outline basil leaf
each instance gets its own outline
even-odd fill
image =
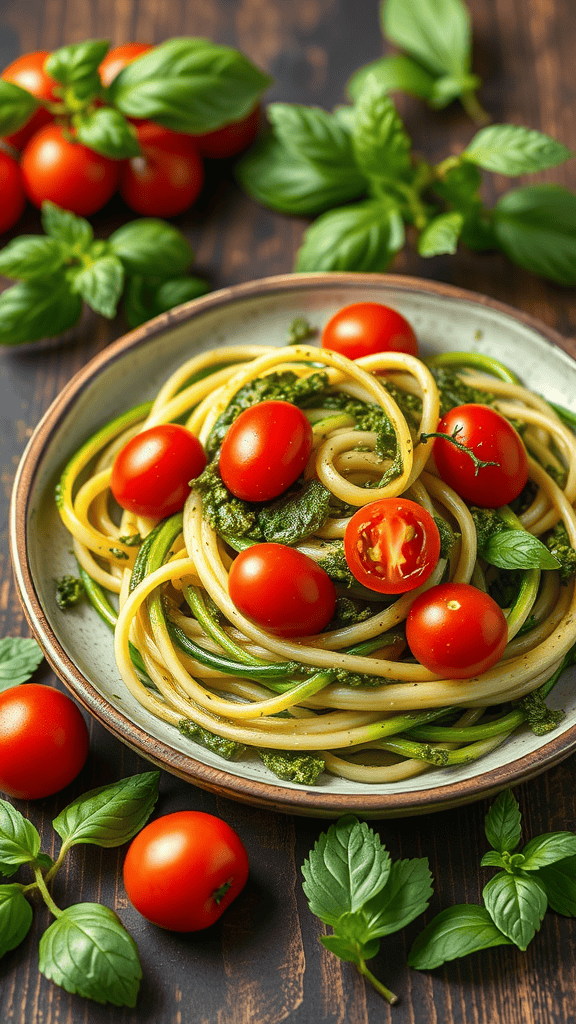
[[[18,811],[8,801],[0,800],[0,873],[8,877],[14,874],[20,865],[29,863],[35,860],[40,850],[40,837],[35,827]]]
[[[506,862],[503,858],[502,855],[495,850],[491,850],[484,854],[480,862],[481,867],[490,867],[505,868]]]
[[[534,871],[546,866],[576,855],[576,834],[566,831],[565,832],[549,833],[534,838],[527,843],[522,852],[525,858],[522,868],[527,871]]]
[[[360,941],[353,932],[353,922],[355,915],[346,914],[340,919],[339,926],[345,927],[347,922],[347,928],[352,934],[342,936],[338,934],[320,936],[320,941],[324,947],[344,961],[354,963],[358,968],[363,960],[370,959],[377,954],[379,947],[379,940],[373,940],[363,945],[360,950],[359,945]]]
[[[15,637],[0,638],[0,692],[23,683],[27,681],[43,659],[44,655],[37,642],[31,638]]]
[[[503,871],[492,878],[483,889],[483,897],[486,908],[496,926],[516,944],[520,949],[525,950],[539,928],[547,907],[547,898],[543,888],[534,876],[507,873]]]
[[[371,272],[381,272],[386,270],[394,256],[404,243],[404,228],[402,219],[396,208],[389,204],[375,200],[368,201],[329,211],[320,216],[305,233],[303,244],[296,257],[295,271],[338,271],[349,270]]]
[[[572,155],[571,151],[561,143],[545,134],[516,125],[489,125],[476,134],[462,154],[466,159],[485,170],[512,176],[535,172],[556,166],[565,161]]]
[[[565,916],[576,917],[576,857],[572,856],[556,863],[542,868],[538,872],[537,878],[544,887],[550,908]]]
[[[78,140],[85,146],[106,157],[115,160],[126,159],[140,155],[141,150],[136,132],[133,127],[120,112],[110,107],[101,107],[87,113],[83,113],[73,118]]]
[[[432,880],[427,858],[396,861],[392,863],[389,877],[383,889],[363,905],[363,913],[366,917],[368,929],[371,937],[380,937],[396,932],[405,926],[426,910],[430,899],[433,893]]]
[[[14,884],[0,885],[0,958],[16,947],[23,941],[31,926],[33,919],[32,907],[22,893],[22,886]]]
[[[428,70],[437,75],[449,74],[456,75],[468,70],[470,59],[471,30],[468,10],[460,0],[387,0],[381,11],[383,32],[388,39],[421,61]]]
[[[64,263],[65,254],[61,245],[54,239],[48,237],[32,235],[24,235],[16,238],[0,251],[0,274],[10,278],[30,281],[57,272]]]
[[[390,859],[377,834],[372,831],[365,822],[359,822],[353,815],[346,815],[329,828],[327,833],[322,833],[302,867],[304,879],[303,888],[308,900],[310,910],[324,922],[335,927],[342,914],[355,911],[384,887],[390,874]]]
[[[506,789],[498,795],[485,817],[485,832],[488,840],[493,849],[501,853],[514,851],[521,839],[521,814],[518,803],[510,790]]]
[[[58,334],[74,325],[80,317],[82,308],[81,298],[73,294],[65,277],[54,276],[35,281],[19,283],[5,290],[0,296],[0,344],[12,345],[34,341]]]
[[[297,492],[290,491],[269,505],[263,506],[258,515],[258,524],[267,542],[271,542],[292,545],[309,536],[324,525],[329,516],[330,492],[319,480],[311,479]]]
[[[39,971],[68,992],[102,1003],[134,1007],[142,974],[137,947],[115,913],[107,907],[90,902],[67,907],[41,937],[39,947]]]
[[[434,109],[441,109],[466,92],[470,92],[476,90],[481,85],[481,81],[476,75],[468,74],[460,75],[445,75],[436,79],[433,85],[429,103]]]
[[[188,241],[176,227],[158,218],[142,218],[123,225],[109,237],[108,244],[113,254],[121,260],[126,270],[131,274],[136,274],[163,279],[183,274],[194,260],[194,253]]]
[[[141,276],[137,275],[129,279],[125,294],[124,315],[130,327],[135,328],[155,317],[183,303],[194,300],[210,291],[210,284],[202,278],[190,276],[176,278],[160,283],[151,283]]]
[[[273,103],[267,107],[267,116],[275,131],[275,135],[286,148],[303,158],[312,162],[341,168],[344,163],[350,171],[355,171],[354,158],[350,134],[340,118],[319,108],[295,104]]]
[[[288,148],[272,135],[262,137],[239,162],[236,168],[236,175],[241,186],[251,197],[266,206],[283,213],[306,216],[316,214],[329,208],[359,197],[366,192],[367,183],[353,162],[339,166],[335,163],[313,163]]]
[[[96,80],[98,68],[109,48],[109,42],[104,40],[87,40],[83,42],[62,47],[50,54],[45,63],[45,69],[47,74],[58,82],[64,85],[72,85],[87,80]]]
[[[193,276],[186,276],[167,280],[161,283],[155,292],[154,301],[156,309],[155,316],[183,303],[191,301],[209,292],[211,287],[205,279]]]
[[[433,94],[435,79],[421,65],[404,55],[397,55],[390,57],[384,57],[370,63],[359,69],[349,80],[346,87],[348,95],[354,100],[358,100],[370,75],[374,76],[379,86],[386,92],[401,91],[427,101]]]
[[[74,274],[72,285],[73,291],[79,294],[94,310],[111,319],[115,316],[117,304],[122,292],[124,280],[124,271],[121,261],[115,256],[105,255]]]
[[[456,905],[445,910],[438,914],[417,937],[408,955],[408,965],[419,970],[433,969],[448,961],[493,947],[512,944],[511,940],[498,929],[485,908],[477,905]]]
[[[391,100],[374,77],[369,76],[366,85],[359,98],[355,107],[355,122],[353,136],[353,145],[357,164],[362,174],[374,182],[387,181],[408,177],[411,169],[411,142],[405,131],[403,123]]]
[[[93,240],[93,232],[90,223],[83,218],[79,217],[47,200],[42,203],[41,215],[42,225],[46,234],[60,242],[66,248],[68,256],[86,254]]]
[[[516,529],[507,529],[491,535],[480,550],[480,554],[488,563],[504,569],[530,568],[551,569],[559,569],[560,563],[544,544],[533,535],[524,530]]]
[[[432,220],[422,232],[418,239],[418,251],[421,256],[428,258],[436,255],[447,254],[454,254],[457,249],[458,241],[464,222],[464,217],[462,213],[455,211],[441,214]]]
[[[242,54],[231,48],[214,44],[204,39],[176,38],[163,43],[125,67],[110,85],[109,94],[112,103],[126,116],[151,119],[175,131],[196,134],[206,133],[241,119],[251,112],[263,91],[271,84],[271,78],[259,70]]]
[[[573,242],[576,235],[576,195],[559,186],[550,184],[541,184],[511,191],[501,197],[493,211],[493,226],[496,239],[501,248],[512,261],[527,270],[563,285],[572,286],[576,283],[576,247]]]
[[[144,825],[153,810],[158,797],[159,771],[153,771],[126,778],[114,784],[92,790],[79,797],[64,809],[53,821],[53,826],[67,848],[79,844],[92,844],[104,847],[113,847],[121,845],[133,837]]]
[[[0,79],[0,135],[7,135],[16,131],[28,122],[34,112],[40,104],[32,94],[14,83]]]

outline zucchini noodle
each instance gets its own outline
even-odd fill
[[[420,436],[434,433],[441,415],[442,385],[434,376],[435,358],[424,362],[406,353],[386,352],[352,361],[330,350],[300,344],[284,348],[249,346],[218,349],[187,360],[166,382],[153,402],[142,404],[101,428],[68,462],[57,490],[58,509],[69,533],[90,603],[114,631],[115,656],[120,674],[132,696],[153,715],[180,729],[182,734],[230,758],[256,752],[281,778],[311,784],[321,770],[360,783],[396,783],[429,769],[467,763],[495,748],[530,717],[521,699],[536,689],[545,697],[569,657],[576,638],[576,600],[573,581],[561,579],[561,569],[497,570],[479,555],[476,520],[466,502],[436,474],[431,445]],[[337,592],[355,607],[350,621],[336,619],[321,634],[284,639],[242,615],[228,593],[228,574],[238,551],[255,541],[220,529],[208,510],[205,486],[194,484],[182,512],[160,522],[119,510],[109,491],[114,459],[126,442],[150,426],[178,422],[190,429],[217,459],[219,445],[213,441],[239,393],[266,379],[289,379],[305,385],[315,375],[323,380],[302,406],[312,426],[313,448],[299,484],[318,482],[330,493],[330,507],[322,522],[290,543],[320,564],[343,551],[341,539],[355,510],[381,498],[407,496],[437,518],[453,538],[424,585],[396,596],[370,592],[335,575]],[[495,360],[465,353],[435,357],[438,367],[514,423],[529,451],[529,482],[522,508],[498,510],[507,526],[544,538],[561,522],[568,548],[576,548],[576,439],[549,403],[516,383],[516,376]],[[501,602],[508,622],[508,642],[500,660],[487,671],[468,679],[441,678],[410,656],[403,625],[417,595],[441,582],[468,583],[488,591],[503,580],[514,581],[509,606]],[[360,407],[386,424],[388,447],[383,453],[379,431],[361,422]]]

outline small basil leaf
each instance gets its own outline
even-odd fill
[[[477,905],[456,905],[445,910],[438,914],[417,937],[409,953],[408,962],[409,966],[421,970],[431,970],[448,961],[493,947],[512,944],[511,940],[498,929],[485,908]]]
[[[474,91],[481,85],[481,81],[478,76],[467,74],[469,75],[447,75],[437,78],[434,82],[429,102],[432,107],[437,109],[441,109],[447,106],[454,100],[466,92]]]
[[[320,216],[305,233],[303,244],[297,255],[295,270],[300,272],[317,271],[338,271],[349,270],[371,272],[382,272],[386,270],[394,256],[404,243],[404,228],[401,216],[391,205],[375,200],[367,201],[330,211]]]
[[[363,909],[353,912],[346,912],[339,918],[335,927],[334,935],[329,937],[346,944],[349,955],[342,957],[340,953],[335,954],[346,960],[357,963],[357,957],[361,955],[363,959],[370,959],[378,952],[379,946],[378,938],[371,934]],[[333,946],[328,944],[327,948],[334,952]],[[354,950],[357,956],[354,957]]]
[[[78,140],[87,147],[104,156],[114,160],[126,159],[139,155],[141,151],[136,132],[133,127],[120,112],[110,107],[102,107],[77,116],[74,120]]]
[[[533,535],[524,530],[516,529],[502,531],[489,537],[486,543],[480,548],[480,554],[488,563],[504,569],[530,568],[551,569],[556,569],[560,568],[560,563],[544,544]]]
[[[67,255],[80,255],[87,252],[93,240],[93,231],[89,222],[47,200],[42,203],[41,215],[42,225],[46,234],[60,242],[67,250]]]
[[[474,164],[486,170],[511,176],[535,172],[556,166],[565,161],[572,155],[570,150],[561,143],[545,134],[516,125],[489,125],[476,134],[462,155]]]
[[[123,225],[109,237],[108,244],[114,255],[120,259],[128,273],[163,279],[183,274],[193,261],[194,253],[188,241],[176,227],[156,218],[142,218]]]
[[[534,876],[515,874],[501,872],[490,880],[484,888],[483,895],[485,906],[496,926],[516,944],[520,949],[525,950],[539,928],[547,907],[547,898],[543,888]]]
[[[0,78],[0,135],[7,135],[13,133],[26,124],[39,105],[38,101],[31,93],[12,82]]]
[[[58,271],[63,264],[65,256],[62,246],[53,238],[33,235],[24,235],[16,238],[0,251],[0,273],[7,277],[27,281],[53,274]]]
[[[121,845],[133,837],[145,824],[155,805],[158,795],[159,772],[153,771],[127,778],[109,786],[101,787],[88,792],[71,803],[53,820],[53,826],[67,848],[79,844],[93,844],[104,847],[113,847]]]
[[[229,47],[216,45],[204,39],[176,38],[162,43],[124,68],[111,84],[109,94],[112,103],[127,116],[151,119],[175,131],[196,134],[206,133],[243,118],[253,109],[263,91],[271,84],[271,79],[252,64],[244,55]]]
[[[369,76],[373,75],[381,88],[386,92],[401,91],[422,99],[427,100],[432,96],[435,80],[421,65],[404,55],[397,55],[390,57],[383,57],[359,69],[349,80],[346,87],[348,95],[354,100],[358,100]]]
[[[538,872],[537,877],[545,889],[550,907],[557,912],[565,916],[576,917],[576,857],[573,856],[542,868]]]
[[[311,107],[295,104],[274,103],[267,106],[267,116],[274,129],[276,137],[288,149],[303,159],[328,167],[347,168],[350,173],[357,173],[354,163],[354,157],[350,135],[341,118],[316,107]]]
[[[21,684],[27,681],[43,659],[44,655],[37,642],[30,638],[14,637],[0,638],[0,692],[7,689]]]
[[[19,283],[5,290],[0,296],[0,344],[14,345],[38,340],[57,335],[71,327],[80,319],[82,304],[80,297],[73,294],[66,278],[55,276],[36,281]]]
[[[382,25],[385,36],[394,43],[421,61],[434,75],[458,75],[468,70],[470,59],[471,28],[468,10],[460,0],[387,0],[382,9]]]
[[[502,196],[493,211],[494,235],[500,247],[512,261],[527,270],[563,285],[572,286],[576,283],[576,248],[574,244],[576,233],[576,195],[559,186],[550,184],[539,184],[511,191]]]
[[[31,926],[33,918],[32,908],[22,893],[21,885],[10,884],[8,885],[0,885],[0,958],[16,947],[23,941]]]
[[[113,911],[99,904],[85,903],[67,907],[41,937],[39,947],[39,971],[68,992],[102,1003],[134,1007],[142,974],[137,948],[135,943]]]
[[[522,852],[524,857],[523,869],[530,872],[576,855],[576,834],[567,832],[548,833],[534,838],[527,843]]]
[[[124,275],[122,264],[117,257],[108,255],[98,259],[74,275],[72,287],[74,292],[78,293],[94,310],[111,319],[115,316],[117,305],[123,289]]]
[[[521,839],[521,814],[518,803],[510,790],[506,789],[498,795],[485,817],[485,833],[491,846],[500,853],[515,851]]]
[[[46,73],[58,82],[64,85],[73,85],[87,79],[93,80],[103,59],[109,48],[109,42],[102,40],[88,40],[83,42],[66,46],[54,51],[47,59],[45,65]]]
[[[342,937],[338,934],[332,935],[320,935],[320,941],[324,947],[342,960],[346,962],[354,963],[357,967],[361,967],[361,959],[365,960],[370,959],[377,954],[379,947],[379,943],[377,939],[367,944],[361,951],[358,947],[357,941],[346,936]]]
[[[457,249],[458,241],[464,222],[464,216],[459,212],[453,211],[441,214],[432,220],[422,232],[418,240],[418,251],[421,256],[428,258],[436,255],[447,254],[454,254]]]
[[[396,861],[392,863],[389,877],[383,889],[364,904],[362,909],[367,921],[367,926],[371,936],[378,937],[394,933],[404,927],[425,911],[433,893],[432,880],[427,858]]]
[[[493,867],[504,868],[506,863],[503,859],[500,853],[495,850],[491,850],[484,854],[481,860],[480,865],[483,867]]]
[[[369,77],[355,107],[355,123],[353,135],[353,144],[357,165],[364,176],[375,182],[408,177],[411,169],[411,142],[405,131],[403,123],[391,100],[373,75]]]
[[[8,801],[0,800],[0,872],[8,877],[15,873],[19,866],[34,861],[40,850],[40,837],[35,827],[18,811]]]

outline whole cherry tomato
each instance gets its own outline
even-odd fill
[[[124,862],[123,875],[127,895],[134,907],[149,921],[163,928],[179,932],[196,931],[206,928],[215,922],[238,895],[246,883],[249,867],[247,852],[237,833],[224,821],[210,814],[196,811],[179,811],[154,820],[145,827],[131,843]]]
[[[406,637],[413,655],[429,670],[444,677],[459,679],[470,678],[488,670],[501,658],[507,642],[507,626],[505,617],[500,607],[488,594],[464,583],[446,583],[431,588],[418,596],[412,605],[406,623]]]
[[[258,625],[272,633],[285,637],[307,636],[322,631],[333,617],[336,603],[335,586],[327,574],[314,560],[295,549],[278,543],[260,543],[239,552],[230,569],[228,584],[230,597],[239,610]]]
[[[28,683],[3,691],[0,695],[0,790],[9,795],[21,799],[37,799],[54,794],[72,782],[82,768],[86,760],[89,746],[88,730],[80,711],[67,695],[49,686]]]
[[[111,197],[116,189],[118,178],[118,164],[86,147],[67,138],[60,126],[53,124],[45,127],[28,142],[22,155],[21,167],[25,190],[32,203],[39,208],[45,199],[50,201],[80,216],[87,216],[100,210]]]
[[[212,159],[220,159],[227,158],[237,155],[247,148],[255,139],[259,131],[261,120],[261,111],[258,104],[248,115],[239,121],[228,124],[211,132],[201,135],[192,136],[199,152],[202,156]]]
[[[111,83],[124,68],[138,57],[153,48],[152,44],[145,44],[136,42],[132,42],[121,45],[110,50],[104,58],[99,67],[99,71],[102,84],[107,88]]]
[[[406,319],[395,310],[376,302],[364,302],[347,306],[338,311],[326,324],[322,337],[322,347],[333,350],[353,360],[381,352],[396,351],[418,356],[417,340],[412,328]]]
[[[2,71],[2,78],[19,86],[29,92],[38,99],[50,101],[55,99],[53,90],[57,83],[47,75],[44,69],[45,62],[50,55],[48,51],[36,51],[19,57]],[[43,107],[38,107],[26,124],[10,135],[5,138],[16,150],[22,150],[29,139],[44,126],[53,120],[52,115]]]
[[[183,212],[196,200],[202,188],[204,177],[202,161],[189,136],[182,135],[145,121],[137,130],[143,154],[122,163],[120,174],[120,192],[128,206],[137,213],[147,216],[171,217]]]
[[[2,200],[0,207],[0,235],[14,226],[23,212],[26,204],[26,196],[23,185],[19,164],[6,152],[0,146],[0,193]]]
[[[440,551],[440,535],[433,518],[428,511],[413,501],[401,498],[384,498],[364,506],[353,515],[346,528],[344,543],[346,561],[354,577],[363,585],[375,591],[387,594],[403,593],[415,589],[427,580],[438,562]]]
[[[271,400],[262,402],[243,411],[229,428],[224,438],[220,455],[220,473],[225,484],[234,495],[246,501],[266,501],[278,496],[294,483],[305,467],[312,449],[313,441],[312,428],[307,418],[299,408],[286,401]]]
[[[142,431],[134,436],[121,450],[114,461],[111,479],[111,490],[117,502],[124,508],[136,514],[156,519],[162,519],[182,509],[190,491],[189,481],[199,475],[206,465],[206,458],[203,448],[196,436],[182,426],[174,424],[162,424]]]
[[[529,469],[527,455],[522,439],[512,425],[502,416],[490,407],[479,404],[465,404],[450,410],[439,422],[437,432],[453,439],[435,437],[433,451],[437,468],[442,480],[450,486],[466,501],[481,507],[494,508],[507,504],[519,495],[527,482]],[[488,464],[480,466],[475,459]]]

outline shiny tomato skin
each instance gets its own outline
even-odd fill
[[[313,435],[311,425],[304,413],[297,407],[285,401],[270,400],[262,402],[243,411],[229,428],[224,438],[220,455],[220,473],[225,484],[234,495],[246,501],[260,502],[272,499],[283,493],[300,475],[304,470],[313,446]]]
[[[104,86],[108,87],[124,67],[131,63],[138,57],[147,52],[153,48],[153,44],[146,44],[135,42],[123,44],[108,51],[99,67],[100,78]]]
[[[237,833],[224,821],[208,813],[183,810],[166,815],[149,823],[131,843],[124,862],[123,875],[127,895],[134,907],[149,921],[165,929],[180,932],[197,931],[208,927],[216,921],[240,892],[247,881],[249,865],[247,852]],[[220,892],[227,886],[226,891],[220,897]]]
[[[55,99],[53,90],[57,83],[47,75],[44,69],[45,62],[50,55],[49,51],[36,51],[21,56],[2,71],[2,78],[19,86],[34,95],[37,99],[50,101]],[[28,140],[40,129],[53,120],[52,115],[43,107],[39,107],[32,115],[28,122],[15,132],[5,137],[7,142],[19,151],[23,149]]]
[[[108,201],[116,190],[118,178],[118,167],[117,163],[76,142],[70,141],[64,136],[62,128],[54,123],[45,127],[32,138],[25,147],[21,160],[22,177],[27,196],[35,206],[40,207],[43,201],[48,200],[80,216],[88,216],[100,210]]]
[[[529,469],[526,449],[518,433],[506,419],[490,407],[473,403],[459,406],[449,411],[439,422],[437,432],[450,435],[457,429],[457,440],[473,451],[478,458],[486,462],[494,462],[499,465],[479,467],[477,471],[474,462],[466,452],[459,449],[451,442],[442,438],[435,438],[433,452],[437,468],[442,480],[454,489],[465,501],[481,507],[496,508],[509,503],[521,493],[528,479]]]
[[[87,758],[89,746],[88,730],[79,709],[67,695],[51,687],[29,682],[0,692],[0,791],[19,799],[37,799],[52,795],[71,783],[81,770]]]
[[[244,151],[253,142],[257,135],[261,124],[261,107],[257,105],[247,116],[239,121],[228,124],[211,132],[200,135],[192,136],[200,154],[208,159],[223,159],[235,156]]]
[[[238,554],[231,566],[228,583],[230,597],[241,613],[269,632],[282,637],[310,636],[323,630],[333,617],[336,604],[336,594],[333,582],[324,570],[310,558],[293,548],[278,543],[262,543],[251,546]]]
[[[16,224],[23,212],[26,205],[26,196],[23,185],[19,164],[0,147],[0,193],[2,200],[0,207],[0,234],[6,232]]]
[[[113,464],[110,489],[119,505],[134,514],[156,519],[163,519],[181,510],[191,489],[188,481],[198,476],[206,466],[206,457],[201,444],[195,435],[182,426],[175,424],[163,424],[146,429],[137,434],[120,450]]]
[[[401,498],[384,498],[364,506],[353,515],[347,526],[344,539],[345,557],[352,574],[363,585],[374,591],[387,594],[396,594],[410,591],[425,583],[438,563],[440,552],[440,535],[433,518],[428,511],[413,501]]]
[[[322,347],[332,350],[352,360],[387,351],[403,352],[414,356],[418,356],[418,344],[413,329],[405,318],[395,310],[379,303],[371,302],[363,302],[347,306],[338,311],[327,323],[322,334]]]
[[[120,173],[120,194],[130,209],[147,217],[174,217],[188,209],[200,194],[204,180],[204,166],[191,137],[156,124],[151,121],[143,121],[135,127],[143,154],[122,162]]]
[[[412,605],[406,623],[406,637],[413,655],[430,671],[447,678],[464,679],[479,675],[493,666],[503,654],[508,634],[506,620],[501,608],[489,595],[466,583],[445,583],[431,588],[418,596]]]

